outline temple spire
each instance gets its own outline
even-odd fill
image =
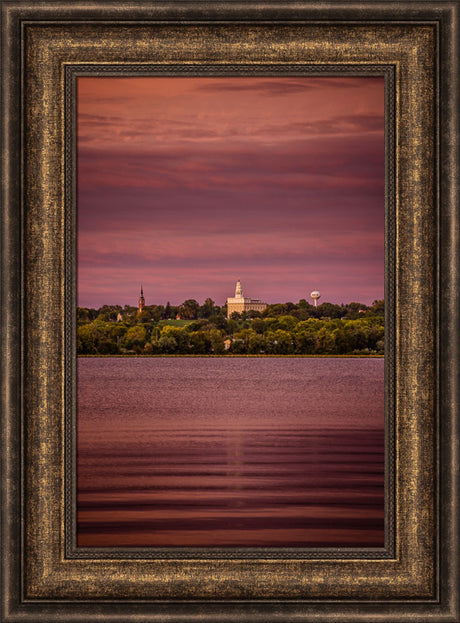
[[[236,285],[235,294],[235,298],[242,298],[243,296],[242,288],[241,284],[240,279],[238,279]]]

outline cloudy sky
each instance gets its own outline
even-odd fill
[[[235,279],[241,278],[244,294],[271,303],[305,299],[313,289],[320,289],[323,301],[369,303],[383,297],[384,233],[384,78],[325,77],[235,78],[113,78],[78,78],[78,297],[80,306],[99,307],[104,304],[136,305],[141,282],[147,304],[178,304],[191,297],[202,303],[208,295],[220,305],[234,293]]]

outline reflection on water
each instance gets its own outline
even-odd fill
[[[79,359],[78,453],[78,542],[79,546],[383,546],[383,474],[384,470],[383,397],[383,360],[340,359],[171,359]],[[307,396],[316,382],[318,395],[327,396],[326,415],[321,408],[311,411],[316,399]],[[220,409],[210,410],[218,394]],[[132,405],[127,408],[126,393],[131,397]],[[256,396],[246,394],[251,387]]]

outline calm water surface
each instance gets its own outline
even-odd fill
[[[384,359],[314,358],[171,358],[79,358],[78,363],[78,546],[216,546],[383,547],[384,496]]]

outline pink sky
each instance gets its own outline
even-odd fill
[[[235,78],[106,78],[78,78],[78,305],[97,308],[105,304],[136,305],[141,282],[147,304],[178,304],[191,297],[202,303],[208,295],[221,306],[234,292],[236,278],[242,279],[244,294],[271,303],[305,299],[313,289],[320,289],[323,301],[342,302],[359,301],[368,304],[384,296],[384,78],[325,77]]]

